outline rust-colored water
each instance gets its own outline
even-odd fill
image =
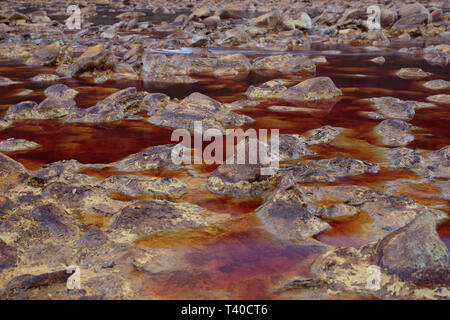
[[[145,283],[143,292],[151,298],[223,298],[262,299],[275,297],[271,289],[284,279],[295,276],[308,276],[310,266],[320,252],[319,248],[298,246],[278,241],[264,230],[252,213],[261,203],[260,199],[242,201],[209,193],[204,185],[214,166],[195,166],[198,176],[194,178],[185,171],[175,172],[161,170],[138,173],[150,176],[176,176],[189,186],[187,194],[177,201],[188,201],[213,211],[232,214],[232,221],[220,228],[202,229],[192,232],[183,231],[175,234],[160,234],[139,240],[135,244],[171,250],[183,257],[186,264],[183,270],[140,274]],[[380,163],[386,161],[381,151],[384,146],[373,133],[373,128],[380,122],[362,116],[361,111],[373,111],[370,105],[360,99],[388,95],[407,100],[425,101],[426,96],[449,91],[431,91],[420,86],[421,81],[405,81],[392,74],[401,67],[419,67],[434,74],[428,78],[450,80],[449,68],[435,67],[414,58],[387,53],[385,65],[377,66],[368,61],[378,55],[349,50],[347,54],[327,55],[328,64],[318,64],[317,75],[331,77],[336,85],[343,90],[344,96],[331,103],[313,104],[303,103],[295,105],[307,109],[297,112],[270,111],[269,107],[273,105],[296,106],[283,101],[273,101],[236,111],[256,119],[246,128],[280,129],[280,133],[304,133],[309,130],[325,125],[347,128],[345,132],[330,145],[309,147],[319,155],[307,159],[348,156]],[[76,159],[83,163],[110,163],[150,146],[170,143],[171,130],[156,127],[144,121],[123,121],[104,124],[67,124],[60,121],[19,121],[13,127],[0,131],[0,140],[11,138],[23,138],[40,143],[42,147],[34,150],[8,154],[29,168],[36,169],[42,165],[64,159]],[[197,85],[156,88],[139,81],[109,81],[99,86],[83,80],[68,80],[60,81],[81,92],[75,99],[79,107],[89,107],[118,89],[134,86],[139,90],[165,93],[174,98],[182,98],[193,92],[201,92],[221,102],[229,102],[246,98],[244,92],[250,84],[257,85],[272,78],[251,73],[246,79],[238,81],[223,81],[202,76]],[[381,169],[379,173],[339,180],[336,184],[359,184],[382,190],[389,188],[389,181],[404,179],[418,182],[413,186],[391,187],[390,192],[410,196],[419,203],[444,207],[444,211],[448,212],[448,201],[443,200],[434,186],[420,183],[418,177],[410,171]],[[24,83],[0,88],[0,117],[11,104],[26,100],[42,101],[45,85],[37,85],[28,79],[40,73],[54,73],[54,68],[31,68],[16,63],[0,61],[0,75]],[[409,146],[429,151],[438,149],[450,143],[450,127],[448,117],[448,105],[439,104],[434,107],[417,110],[411,123],[416,126],[415,139]],[[333,246],[359,246],[363,241],[363,226],[371,221],[362,213],[353,218],[331,223],[333,228],[318,235],[317,239]],[[108,226],[109,221],[94,215],[79,217],[84,223],[102,227]],[[110,168],[99,170],[85,169],[82,171],[99,179],[119,173]],[[450,223],[443,223],[437,230],[448,247],[450,246]],[[296,81],[304,79],[305,75],[276,75]],[[27,96],[16,95],[24,89],[33,89]],[[133,200],[117,193],[115,199]]]

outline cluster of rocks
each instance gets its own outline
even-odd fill
[[[168,237],[178,233],[224,229],[234,218],[228,214],[215,212],[186,201],[190,186],[174,176],[162,177],[148,173],[175,170],[204,179],[206,189],[223,197],[261,200],[261,205],[253,211],[264,229],[279,241],[302,246],[314,246],[325,252],[314,262],[311,279],[292,280],[282,290],[324,288],[329,292],[351,292],[364,297],[448,299],[450,282],[448,250],[436,232],[436,224],[449,217],[437,207],[423,205],[408,197],[360,185],[354,182],[385,169],[409,170],[441,191],[442,198],[449,200],[450,145],[428,153],[405,147],[414,140],[411,123],[418,109],[449,103],[449,95],[441,92],[426,99],[434,104],[386,97],[368,99],[375,110],[364,115],[380,121],[373,131],[383,139],[386,163],[379,163],[342,156],[324,157],[313,152],[341,140],[344,129],[327,125],[299,134],[279,135],[279,168],[272,168],[268,163],[220,164],[213,172],[199,174],[193,167],[173,164],[174,145],[153,146],[109,164],[82,164],[75,160],[64,160],[48,164],[36,170],[29,170],[6,154],[40,148],[37,142],[12,138],[0,142],[0,298],[128,299],[141,298],[143,283],[135,272],[157,273],[185,267],[183,257],[168,249],[138,245],[139,241],[154,236]],[[310,48],[315,42],[326,45],[351,44],[389,45],[391,39],[448,39],[448,2],[379,1],[382,30],[369,30],[367,8],[372,1],[299,2],[295,1],[232,1],[225,6],[217,1],[206,5],[201,1],[116,1],[107,3],[118,21],[111,25],[95,25],[88,20],[95,17],[96,4],[106,4],[104,0],[75,2],[81,7],[83,29],[70,32],[52,16],[64,15],[69,1],[49,1],[30,13],[25,1],[4,1],[0,6],[0,55],[4,58],[18,60],[31,67],[44,66],[55,68],[55,74],[39,74],[29,80],[48,84],[71,78],[87,79],[99,84],[111,79],[141,80],[154,86],[189,85],[198,82],[197,77],[207,76],[227,80],[244,80],[251,72],[273,80],[247,88],[247,99],[224,104],[196,91],[181,100],[162,93],[139,91],[134,86],[119,90],[92,106],[77,106],[77,91],[61,83],[46,87],[43,101],[22,101],[9,107],[0,122],[0,131],[22,120],[57,120],[67,123],[102,123],[126,120],[142,120],[163,128],[195,130],[194,122],[201,121],[203,130],[214,129],[223,135],[227,128],[249,125],[254,119],[234,111],[249,106],[257,106],[259,100],[283,100],[292,104],[337,99],[344,94],[329,77],[316,76],[316,64],[324,61],[287,53],[251,58],[241,53],[215,54],[208,47],[237,47],[286,51]],[[335,223],[364,217],[363,236],[358,247],[335,248],[318,240],[319,235],[331,229]],[[421,57],[431,65],[448,66],[450,45],[433,45],[403,48],[397,53]],[[395,73],[402,81],[421,80],[426,90],[448,90],[448,81],[426,79],[433,74],[418,68],[402,68]],[[83,268],[83,290],[66,290],[67,266],[75,264]],[[367,284],[367,269],[372,266],[380,267],[381,287],[373,291]],[[173,14],[173,21],[151,24],[141,9],[151,10],[153,14]],[[279,74],[301,74],[302,81],[294,85]],[[177,49],[190,47],[189,54],[161,53],[161,49]],[[82,172],[105,169],[109,176],[99,178]],[[17,85],[17,81],[1,77],[0,86]],[[242,143],[246,152],[254,141],[246,138]],[[386,61],[382,56],[371,60],[380,65]]]

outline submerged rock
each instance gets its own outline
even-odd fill
[[[4,194],[6,194],[6,191],[14,187],[18,184],[26,180],[30,176],[30,172],[21,164],[0,152],[0,191]]]
[[[40,225],[43,230],[58,234],[69,235],[72,231],[67,221],[66,214],[63,209],[53,204],[50,204],[37,207],[31,211],[31,215],[33,219],[40,223]]]

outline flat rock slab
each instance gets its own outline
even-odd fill
[[[431,75],[431,73],[423,71],[422,69],[418,68],[402,68],[396,72],[396,75],[400,78],[407,80],[419,80]]]
[[[37,143],[23,139],[19,139],[11,138],[6,140],[0,141],[0,151],[5,152],[14,152],[28,150],[34,149],[40,147],[41,145]]]
[[[122,175],[118,176],[111,176],[101,182],[100,184],[108,193],[121,193],[130,197],[153,196],[166,196],[172,198],[178,198],[186,193],[186,185],[176,178],[169,177],[161,178],[148,177],[128,175]]]
[[[383,137],[382,142],[387,145],[392,146],[404,146],[408,144],[415,139],[411,132],[411,124],[401,120],[393,119],[388,119],[383,121],[375,127],[375,132],[379,135]]]
[[[445,90],[450,89],[450,81],[448,81],[439,79],[437,80],[433,80],[423,83],[423,86],[428,89],[435,90]]]
[[[166,200],[156,199],[151,201],[135,202],[125,207],[115,216],[109,229],[119,236],[133,241],[140,237],[148,236],[160,232],[175,232],[184,229],[194,229],[222,223],[228,220],[229,215],[214,213],[196,205],[188,203],[178,203]]]
[[[437,94],[439,95],[435,95],[427,97],[426,100],[437,103],[444,104],[450,104],[450,95],[446,94]]]

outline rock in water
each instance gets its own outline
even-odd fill
[[[301,101],[313,101],[331,99],[342,95],[342,91],[337,88],[333,82],[329,77],[318,77],[314,78],[308,79],[300,83],[295,86],[289,88],[284,92],[282,96],[284,100]]]
[[[72,77],[83,71],[85,71],[94,68],[101,68],[104,64],[107,57],[107,53],[103,46],[104,45],[99,44],[88,48],[85,52],[72,63],[68,68],[65,74],[68,77]]]
[[[449,253],[445,245],[440,238],[436,231],[436,223],[434,219],[425,213],[420,215],[407,225],[395,231],[384,238],[377,244],[376,248],[377,264],[393,273],[397,274],[403,278],[410,278],[419,277],[444,270],[448,271],[449,261]]]

